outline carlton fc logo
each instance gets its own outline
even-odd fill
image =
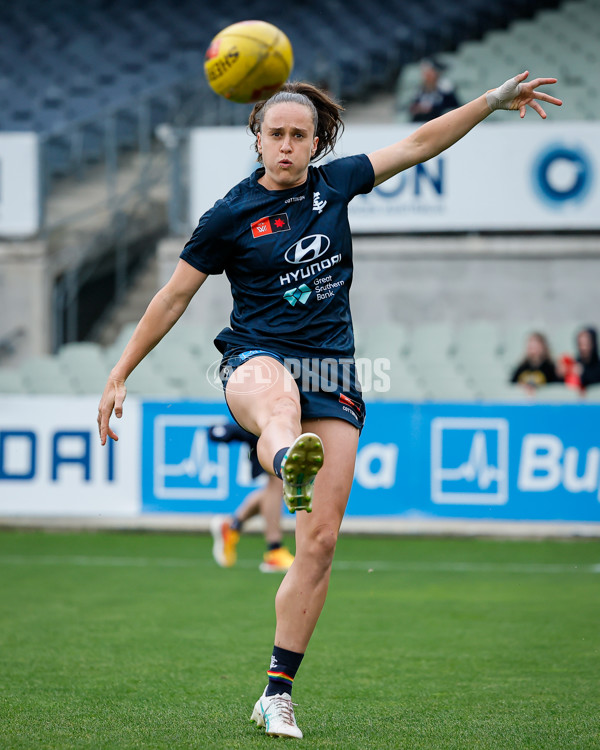
[[[325,253],[328,249],[330,245],[330,241],[328,237],[324,235],[318,234],[305,237],[300,240],[289,248],[284,255],[288,263],[297,264],[314,261]]]

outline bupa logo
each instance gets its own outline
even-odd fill
[[[595,493],[600,500],[600,449],[595,445],[586,450],[580,447],[565,446],[558,436],[550,434],[526,434],[522,443],[517,484],[519,490],[523,492],[550,492],[562,486],[568,493]]]
[[[329,249],[330,241],[328,237],[320,234],[305,237],[300,240],[289,248],[285,254],[285,258],[288,263],[297,264],[309,262],[313,261],[322,256]]]
[[[181,415],[159,415],[154,420],[153,449],[153,488],[155,498],[163,500],[225,500],[229,494],[229,453],[227,445],[210,442],[208,433],[209,427],[223,421],[221,416]]]
[[[360,449],[357,454],[355,468],[355,478],[358,484],[368,490],[385,489],[390,489],[395,486],[397,479],[398,453],[398,447],[395,443],[385,444],[376,442],[368,444]]]
[[[508,496],[508,422],[504,419],[454,418],[435,418],[431,426],[431,497],[433,502],[439,504],[500,505],[506,504]]]
[[[580,202],[586,197],[592,184],[593,172],[591,162],[584,150],[579,147],[570,147],[559,143],[548,146],[539,154],[534,163],[532,174],[534,188],[539,197],[545,202],[553,206],[564,205],[570,202]]]

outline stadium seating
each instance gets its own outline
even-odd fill
[[[579,390],[566,386],[562,383],[549,383],[544,388],[540,388],[537,397],[537,401],[542,403],[551,402],[558,402],[562,403],[567,402],[579,402],[582,398],[581,392]]]
[[[174,395],[174,388],[162,374],[148,366],[143,365],[135,369],[127,381],[127,389],[129,394],[147,396],[168,397]]]
[[[588,387],[585,394],[586,401],[593,402],[597,403],[600,402],[600,384],[596,384]]]
[[[365,392],[365,399],[367,402],[372,401],[391,400],[404,402],[424,401],[427,396],[426,386],[418,380],[409,376],[403,377],[394,377],[394,371],[392,368],[391,375],[390,388],[384,395],[377,392]]]
[[[536,394],[529,391],[517,385],[511,384],[505,381],[501,383],[497,382],[487,384],[485,390],[485,400],[489,402],[512,403],[534,403],[536,399]]]
[[[497,359],[500,351],[501,344],[499,332],[496,326],[487,321],[480,321],[462,325],[456,335],[456,357],[458,366],[465,372],[469,372],[473,367],[493,365]]]
[[[503,324],[481,321],[452,325],[445,321],[420,324],[411,328],[399,323],[390,322],[373,327],[359,326],[356,331],[356,355],[359,373],[368,400],[533,401],[576,402],[582,399],[578,392],[559,384],[548,385],[532,395],[520,387],[509,383],[511,374],[523,355],[527,333],[534,329],[547,332],[551,348],[556,354],[573,353],[576,332],[581,326],[577,321],[567,322],[554,326],[545,322]],[[222,400],[222,390],[218,375],[219,354],[213,344],[214,331],[181,321],[136,369],[128,381],[128,392],[141,395]],[[135,326],[127,323],[113,345],[105,348],[93,343],[65,344],[54,357],[37,357],[24,361],[16,371],[0,367],[0,393],[101,394],[111,368],[118,359]],[[592,387],[583,395],[584,400],[600,401],[600,387]],[[379,372],[384,372],[389,378],[388,384]]]
[[[109,136],[114,130],[119,148],[131,148],[138,139],[147,139],[158,122],[169,122],[176,125],[245,123],[249,108],[218,99],[209,89],[203,74],[203,54],[213,36],[223,27],[248,17],[263,18],[281,27],[289,35],[296,55],[293,77],[312,80],[325,85],[344,100],[361,98],[376,88],[390,87],[401,68],[431,53],[454,49],[463,41],[480,38],[485,32],[504,27],[513,19],[529,17],[536,9],[554,4],[551,0],[504,1],[500,0],[469,0],[456,6],[437,0],[375,0],[371,3],[309,0],[301,4],[275,4],[267,0],[257,0],[250,9],[242,0],[232,0],[226,6],[182,0],[167,5],[161,0],[123,0],[118,3],[48,0],[43,3],[30,1],[0,5],[0,26],[3,42],[0,51],[0,130],[40,132],[49,176],[68,173],[81,160],[101,159]],[[585,21],[585,14],[573,15],[570,30]]]
[[[72,394],[76,388],[72,377],[57,357],[41,356],[26,360],[20,367],[20,372],[29,393],[36,394]]]
[[[6,368],[0,368],[0,394],[8,395],[25,394],[28,392],[27,386],[20,372],[19,371]]]
[[[64,345],[59,351],[57,359],[63,371],[67,373],[75,394],[101,394],[110,370],[110,364],[104,349],[97,344],[89,342],[76,342]]]
[[[355,326],[355,339],[356,357],[370,357],[404,355],[408,351],[410,338],[408,329],[402,323],[381,323],[375,326]]]
[[[554,120],[596,120],[600,118],[600,84],[597,77],[589,73],[600,65],[600,2],[596,0],[572,0],[555,9],[540,9],[532,19],[512,19],[508,28],[491,30],[479,41],[474,36],[462,42],[455,52],[442,52],[437,56],[447,67],[447,75],[456,87],[460,101],[468,101],[476,97],[495,83],[500,83],[517,72],[528,69],[532,76],[549,75],[559,78],[556,95],[561,96],[569,103],[568,107],[553,109],[552,116]],[[398,121],[407,121],[409,117],[408,106],[420,81],[420,67],[418,61],[404,67],[398,80],[396,109]],[[499,112],[493,120],[510,117],[510,113]]]
[[[73,370],[83,374],[99,372],[104,375],[108,375],[109,368],[105,352],[100,345],[90,342],[75,342],[64,345],[60,350],[58,358],[65,368]]]

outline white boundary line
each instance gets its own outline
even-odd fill
[[[346,517],[341,526],[342,533],[378,535],[480,537],[535,539],[552,538],[600,538],[600,522],[498,521],[463,519],[409,518],[384,517],[380,518],[366,517]],[[115,517],[80,517],[0,516],[0,529],[12,529],[19,528],[64,531],[98,531],[102,530],[208,533],[213,514],[166,514],[149,514],[131,518]],[[293,517],[285,516],[282,521],[284,532],[293,533],[295,523]],[[245,527],[245,532],[258,533],[262,530],[261,522],[249,522]]]
[[[335,571],[350,571],[372,573],[488,573],[503,574],[507,573],[532,575],[545,574],[600,574],[600,564],[581,564],[468,562],[376,561],[360,561],[334,560],[333,567]],[[136,568],[200,568],[209,567],[217,569],[214,562],[207,558],[163,558],[79,555],[29,555],[9,554],[0,556],[0,566],[63,566]],[[243,559],[238,561],[237,566],[246,569],[259,568],[256,560]]]

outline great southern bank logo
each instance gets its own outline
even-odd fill
[[[593,181],[593,169],[591,161],[585,150],[579,146],[568,146],[562,143],[554,143],[544,148],[534,161],[532,173],[533,186],[536,193],[541,200],[555,207],[583,201],[589,192]]]
[[[287,300],[292,307],[294,307],[298,301],[303,305],[305,304],[312,292],[311,289],[304,284],[303,283],[300,287],[291,289],[285,292],[283,298]]]
[[[505,419],[473,418],[435,418],[431,424],[431,497],[433,502],[439,504],[503,505],[508,501],[508,423]]]

